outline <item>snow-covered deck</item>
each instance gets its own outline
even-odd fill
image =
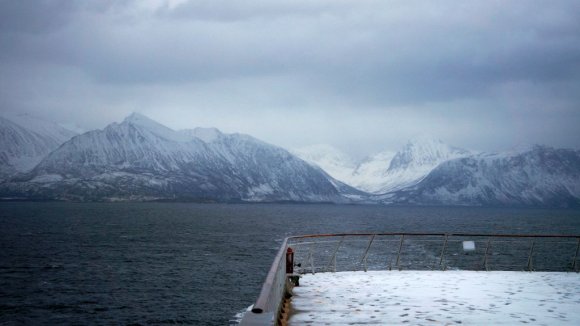
[[[349,272],[306,274],[300,280],[300,286],[293,289],[289,325],[353,325],[357,324],[426,325],[513,325],[522,324],[545,325],[580,325],[580,273],[540,272],[508,272],[500,271],[486,272],[464,271],[372,271],[368,272]]]

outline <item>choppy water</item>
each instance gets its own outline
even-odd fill
[[[0,325],[23,324],[170,324],[225,325],[237,311],[254,303],[264,278],[281,241],[285,236],[298,234],[376,231],[437,232],[554,233],[580,234],[580,210],[546,210],[467,208],[394,208],[371,206],[249,204],[245,205],[150,203],[125,204],[17,203],[0,203]]]

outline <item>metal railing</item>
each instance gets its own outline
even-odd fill
[[[567,271],[578,271],[580,263],[578,256],[580,245],[580,236],[566,235],[518,235],[514,234],[426,233],[375,233],[373,234],[346,234],[312,235],[289,238],[288,245],[295,250],[295,261],[300,265],[298,273],[370,270],[445,270],[449,269],[464,270]]]
[[[293,249],[295,271],[299,274],[323,272],[381,270],[475,270],[491,271],[495,270],[534,271],[557,271],[580,272],[580,235],[531,235],[509,234],[433,233],[358,233],[356,234],[327,234],[298,236],[286,238],[281,246],[263,286],[260,295],[246,321],[242,320],[242,325],[252,325],[252,315],[267,314],[271,324],[277,324],[280,308],[286,291],[287,281],[285,252],[289,246]]]
[[[272,266],[263,285],[260,295],[252,310],[255,313],[261,313],[265,311],[273,311],[278,309],[278,302],[271,298],[281,298],[284,291],[286,279],[286,264],[285,255],[288,244],[288,238],[286,238],[282,244],[280,249],[275,258]]]

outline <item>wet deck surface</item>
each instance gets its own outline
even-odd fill
[[[294,288],[289,325],[355,325],[359,324],[394,325],[539,325],[580,325],[580,273],[508,272],[438,271],[379,271],[375,272],[351,272],[308,274],[301,278],[299,287]]]

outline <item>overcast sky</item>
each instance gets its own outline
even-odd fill
[[[149,0],[0,0],[0,109],[4,114],[24,112],[90,130],[121,120],[131,112],[140,112],[174,129],[214,126],[226,132],[244,132],[274,144],[290,148],[325,142],[358,156],[384,149],[395,149],[418,133],[432,134],[451,144],[477,150],[501,150],[529,142],[562,147],[580,148],[580,1],[488,0],[477,1],[257,0],[157,1]]]

